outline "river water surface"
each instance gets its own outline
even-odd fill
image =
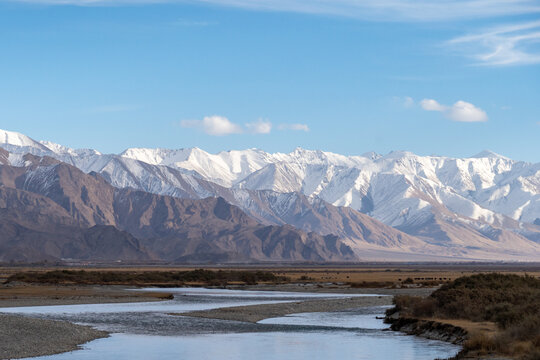
[[[360,308],[346,311],[296,314],[278,318],[265,319],[256,324],[168,315],[174,313],[234,306],[295,301],[312,298],[327,298],[350,297],[355,295],[297,293],[180,288],[166,290],[175,294],[174,300],[160,302],[84,305],[50,306],[1,309],[2,312],[21,313],[33,316],[72,321],[112,332],[109,338],[99,339],[83,345],[82,350],[32,359],[63,360],[136,360],[140,359],[181,360],[250,360],[259,359],[263,360],[304,359],[314,360],[343,359],[359,359],[382,360],[392,359],[419,360],[451,357],[459,351],[459,347],[443,342],[423,339],[386,330],[387,326],[375,317],[383,315],[385,307]]]

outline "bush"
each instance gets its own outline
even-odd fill
[[[12,282],[17,281],[31,283],[68,284],[114,284],[137,285],[159,285],[178,286],[188,283],[203,283],[209,285],[224,285],[232,281],[243,282],[247,284],[256,284],[259,282],[287,282],[289,279],[283,276],[277,276],[271,272],[257,271],[215,271],[200,269],[190,271],[180,271],[176,272],[168,271],[154,271],[138,272],[132,271],[128,272],[122,271],[90,271],[58,270],[46,272],[24,272],[15,274],[9,277],[6,282]]]
[[[479,355],[484,355],[490,353],[496,352],[500,347],[499,342],[489,337],[484,335],[479,334],[470,337],[464,344],[463,349],[469,352],[473,352]]]
[[[443,286],[426,298],[407,296],[396,296],[394,300],[395,307],[386,312],[390,315],[398,310],[404,317],[433,317],[495,322],[502,331],[496,338],[490,338],[480,335],[472,336],[466,343],[464,348],[468,351],[476,351],[483,354],[491,352],[498,352],[512,355],[517,354],[535,354],[540,352],[540,280],[534,277],[492,273],[490,274],[481,274],[459,278]]]

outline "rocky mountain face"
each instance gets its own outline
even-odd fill
[[[97,225],[87,228],[80,227],[66,210],[52,200],[40,195],[0,185],[0,262],[17,262],[56,261],[62,259],[72,259],[100,261],[146,261],[156,258],[144,248],[138,240],[128,233],[119,230],[112,226]]]
[[[336,236],[302,232],[291,226],[262,225],[238,208],[226,202],[223,198],[183,199],[147,193],[130,189],[118,189],[113,187],[98,174],[86,174],[74,167],[51,158],[26,154],[22,159],[25,166],[0,165],[0,261],[34,261],[68,259],[114,261],[143,261],[158,260],[171,262],[290,261],[344,261],[357,259],[352,250]]]
[[[405,152],[394,152],[384,156],[373,153],[356,156],[345,156],[327,152],[298,149],[288,154],[272,154],[256,149],[209,154],[197,148],[174,150],[133,148],[118,154],[102,154],[94,150],[75,150],[48,142],[39,142],[17,133],[0,131],[0,146],[9,152],[0,153],[0,162],[18,166],[27,166],[26,154],[45,156],[70,164],[88,174],[97,173],[117,189],[130,188],[150,193],[185,199],[203,199],[209,197],[220,197],[240,208],[252,218],[265,225],[290,225],[308,232],[337,236],[352,249],[356,257],[367,260],[449,259],[540,260],[540,165],[511,160],[491,152],[484,152],[470,158],[459,159],[433,156],[420,156]],[[100,207],[98,218],[108,218],[110,211]]]

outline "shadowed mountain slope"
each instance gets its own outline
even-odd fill
[[[24,167],[0,166],[0,209],[2,215],[0,239],[1,261],[15,260],[32,261],[67,258],[102,260],[145,260],[158,259],[168,261],[338,261],[355,259],[353,251],[334,236],[324,237],[314,233],[306,233],[289,226],[262,225],[220,197],[197,200],[175,198],[126,189],[121,190],[113,187],[97,174],[86,174],[74,167],[52,159],[26,155]]]

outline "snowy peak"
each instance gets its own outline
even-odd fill
[[[45,146],[25,135],[17,132],[8,131],[4,130],[0,130],[0,144],[4,147],[15,147],[32,148],[44,151],[50,150]]]
[[[101,153],[96,150],[90,149],[74,149],[48,141],[37,141],[23,134],[4,130],[0,130],[0,146],[15,154],[23,155],[27,153],[40,156],[63,157],[77,156],[78,157],[87,157],[97,155],[101,155]],[[65,161],[65,157],[59,160]]]
[[[191,148],[174,150],[157,148],[159,149],[143,148],[130,148],[119,154],[123,157],[145,162],[146,163],[154,165],[169,165],[178,162],[182,162],[188,159],[192,152],[200,150],[196,148]]]
[[[103,155],[99,151],[92,149],[74,149],[58,144],[48,141],[39,141],[40,145],[41,144],[54,153],[59,154],[73,156],[82,156]]]
[[[381,158],[383,156],[375,152],[371,151],[372,152],[367,152],[362,154],[361,156],[367,158],[371,160],[376,160]]]
[[[510,159],[506,157],[496,153],[490,150],[484,150],[473,156],[470,158],[488,158],[501,159],[510,160]]]
[[[435,208],[467,218],[471,221],[484,221],[490,224],[501,224],[509,219],[531,224],[540,217],[540,165],[511,160],[489,151],[484,151],[472,158],[455,158],[439,156],[422,156],[406,151],[395,151],[383,156],[372,152],[357,156],[348,156],[325,151],[297,148],[289,153],[268,153],[258,149],[224,151],[212,154],[198,148],[168,149],[130,148],[118,155],[103,155],[94,150],[75,150],[46,141],[38,142],[18,133],[0,131],[0,145],[12,153],[8,160],[18,163],[14,157],[29,153],[49,156],[77,167],[85,172],[94,171],[101,174],[117,187],[131,187],[155,193],[177,196],[214,196],[224,189],[254,191],[270,190],[280,193],[299,192],[308,197],[316,197],[336,206],[346,206],[365,213],[389,225],[396,226],[408,226],[428,217]],[[243,201],[250,202],[249,194]]]

